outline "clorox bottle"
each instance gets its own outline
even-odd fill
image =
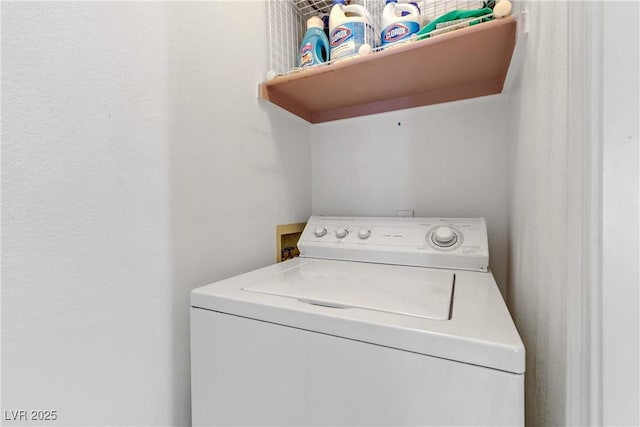
[[[409,3],[398,3],[397,0],[387,0],[385,8],[383,9],[381,23],[382,30],[381,35],[381,42],[383,47],[388,47],[392,44],[400,42],[405,42],[409,40],[412,34],[417,33],[420,29],[420,13],[419,9],[416,5]]]
[[[331,53],[330,58],[333,61],[349,57],[358,54],[360,47],[364,45],[369,45],[370,49],[376,47],[376,37],[370,14],[363,6],[354,4],[345,6],[345,0],[333,0],[333,6],[331,10],[329,20]]]
[[[307,30],[301,43],[299,54],[299,67],[304,68],[323,63],[328,60],[330,48],[328,39],[324,31],[324,25],[323,20],[319,17],[310,17],[307,22]]]

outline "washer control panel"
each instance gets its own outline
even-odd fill
[[[488,271],[488,244],[485,218],[424,218],[402,217],[345,217],[313,216],[309,219],[298,244],[302,257],[333,259],[403,265],[481,271]]]

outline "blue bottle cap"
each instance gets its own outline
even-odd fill
[[[345,0],[333,0],[333,5],[339,4],[343,4],[343,5],[345,4]]]
[[[386,0],[386,3],[385,4],[393,3],[397,3],[397,0]]]

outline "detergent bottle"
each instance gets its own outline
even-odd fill
[[[362,6],[357,4],[345,5],[345,0],[333,0],[333,6],[331,10],[329,19],[330,39],[331,52],[330,57],[332,61],[343,59],[358,54],[360,48],[364,45],[368,45],[369,48],[375,48],[377,44],[376,36],[373,26],[371,17],[367,10]]]
[[[328,60],[330,49],[328,38],[324,32],[324,25],[323,20],[319,17],[310,17],[307,22],[307,30],[300,45],[299,56],[299,67],[304,68],[323,63]]]
[[[381,43],[384,48],[388,47],[392,44],[409,41],[411,35],[417,33],[420,29],[420,24],[421,20],[419,7],[411,3],[398,3],[397,0],[387,0],[382,13],[381,24],[382,31],[381,34]]]

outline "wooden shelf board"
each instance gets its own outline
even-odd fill
[[[312,123],[319,123],[334,120],[482,96],[498,93],[502,90],[515,44],[516,32],[516,21],[511,17],[476,25],[366,56],[343,60],[334,64],[309,69],[277,77],[260,85],[259,96]]]

